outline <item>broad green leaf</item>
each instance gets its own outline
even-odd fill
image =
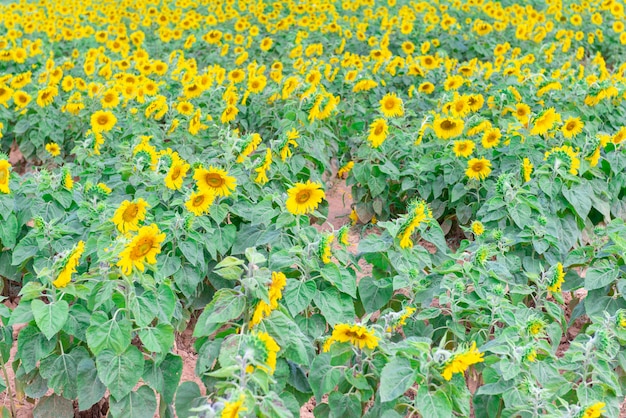
[[[363,304],[364,309],[368,313],[374,312],[387,304],[393,295],[393,280],[391,277],[376,279],[370,276],[366,276],[361,279],[358,285],[359,296]]]
[[[189,410],[202,404],[204,400],[201,396],[200,390],[196,382],[186,381],[179,386],[176,393],[175,404],[175,408],[178,418],[190,418],[198,415],[196,413]]]
[[[433,393],[429,391],[426,385],[422,385],[418,390],[415,399],[417,408],[423,417],[436,418],[449,418],[453,416],[452,411],[452,405],[450,400],[444,392],[438,390]]]
[[[380,397],[382,402],[386,402],[394,400],[403,395],[415,382],[417,375],[417,369],[412,366],[409,359],[401,357],[394,357],[390,362],[385,365],[382,371],[379,392]]]
[[[87,342],[92,352],[97,356],[104,350],[109,349],[114,351],[119,354],[125,351],[130,344],[132,333],[132,324],[126,319],[109,319],[105,313],[98,311],[93,314],[90,322],[91,324],[86,333]]]
[[[315,282],[313,280],[303,281],[291,278],[287,280],[287,284],[285,289],[283,301],[291,314],[294,317],[305,309],[310,304],[317,289]]]
[[[586,272],[584,280],[584,286],[586,290],[590,290],[599,289],[604,287],[614,282],[617,278],[619,274],[619,270],[617,266],[608,266],[604,267],[590,267]]]
[[[354,322],[355,313],[353,299],[349,296],[340,292],[334,288],[328,288],[320,292],[316,292],[313,299],[314,299],[315,303],[328,323],[333,326],[338,323]]]
[[[106,391],[106,387],[98,377],[95,362],[90,358],[85,358],[80,361],[77,366],[77,378],[76,382],[78,389],[78,404],[79,410],[83,411],[88,409],[101,400]]]
[[[33,411],[33,418],[74,418],[74,408],[72,403],[73,402],[55,394],[41,398]]]
[[[144,360],[143,354],[136,347],[131,345],[122,354],[117,354],[113,350],[107,349],[101,352],[96,358],[96,364],[99,378],[107,387],[114,398],[118,399],[122,399],[128,394],[141,378],[143,372]]]
[[[76,347],[69,353],[63,353],[57,356],[53,355],[47,357],[40,362],[40,373],[43,378],[47,379],[49,387],[53,389],[55,393],[63,396],[68,399],[75,399],[77,396],[77,367],[79,362],[89,357],[87,350],[83,347]]]
[[[115,399],[111,399],[110,406],[111,417],[130,418],[139,418],[152,417],[157,409],[157,402],[155,394],[153,390],[147,386],[143,385],[120,400]]]
[[[317,401],[317,402],[321,402],[322,396],[332,391],[339,382],[343,373],[341,369],[333,367],[330,363],[331,357],[328,353],[319,354],[313,361],[309,373],[309,383]]]
[[[226,322],[237,319],[244,311],[246,304],[246,300],[244,296],[232,289],[221,289],[215,293],[212,301],[207,305],[198,320],[193,333],[194,337],[208,336],[219,329]]]
[[[21,361],[25,371],[28,373],[35,369],[39,361],[53,351],[57,343],[57,339],[48,340],[39,330],[35,325],[28,325],[19,332],[17,343],[17,354]]]
[[[588,183],[582,183],[578,185],[573,185],[570,189],[564,188],[561,190],[563,195],[572,206],[576,212],[582,219],[586,219],[591,209],[592,205],[591,195],[594,193]]]
[[[67,302],[63,300],[52,302],[47,304],[41,300],[37,299],[32,301],[31,307],[36,324],[48,340],[52,339],[63,327],[68,318],[69,312],[69,306]]]
[[[172,347],[174,340],[174,330],[171,325],[163,324],[159,324],[155,327],[148,327],[140,329],[138,333],[141,340],[146,350],[157,353],[168,352]]]

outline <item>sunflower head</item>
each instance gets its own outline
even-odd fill
[[[293,187],[288,190],[288,198],[286,202],[286,207],[289,212],[295,215],[307,214],[312,212],[317,208],[319,204],[325,197],[325,193],[321,188],[321,184],[309,181],[306,183],[296,183]]]
[[[387,93],[380,101],[380,110],[383,115],[388,118],[395,117],[403,116],[404,114],[403,101],[393,93]]]

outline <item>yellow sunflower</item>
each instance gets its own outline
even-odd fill
[[[46,152],[47,151],[51,156],[55,157],[59,155],[60,155],[60,147],[57,143],[53,142],[51,142],[45,145]]]
[[[447,117],[437,116],[432,124],[436,136],[441,139],[448,139],[460,136],[463,132],[465,125],[464,120],[455,118]]]
[[[114,114],[109,111],[100,111],[95,112],[91,117],[91,128],[94,133],[108,132],[114,127],[117,122],[117,119]]]
[[[458,140],[454,142],[453,151],[456,156],[466,158],[470,156],[473,152],[475,148],[475,143],[470,140]]]
[[[54,86],[48,86],[38,92],[38,96],[37,97],[36,102],[39,107],[43,108],[53,103],[54,99],[58,94],[58,88]]]
[[[247,408],[243,405],[244,399],[245,401],[245,397],[242,393],[236,401],[225,402],[220,418],[239,418],[240,413],[247,411]]]
[[[144,220],[147,212],[148,204],[144,199],[140,198],[138,200],[133,202],[126,200],[122,202],[114,214],[112,221],[120,232],[125,233],[131,231],[135,231],[139,229],[138,223]]]
[[[76,269],[79,264],[80,257],[84,251],[84,241],[80,241],[69,254],[64,261],[64,265],[61,271],[55,280],[53,281],[53,285],[57,288],[64,288],[70,283],[71,279],[71,275],[76,272]]]
[[[235,190],[236,184],[236,178],[227,175],[229,174],[224,170],[211,166],[207,169],[201,168],[196,169],[193,177],[197,182],[198,188],[201,190],[210,190],[214,192],[216,196],[222,196],[227,197]]]
[[[525,125],[528,123],[530,115],[530,107],[527,105],[523,103],[517,103],[513,113],[516,119],[521,123]]]
[[[214,201],[216,196],[215,192],[211,189],[200,190],[200,191],[192,193],[189,198],[185,204],[186,208],[196,216],[201,216],[209,212],[209,210],[212,205]]]
[[[378,346],[378,338],[373,331],[361,325],[337,324],[334,328],[331,337],[326,340],[323,348],[324,352],[329,351],[330,347],[334,342],[345,343],[349,343],[360,349],[367,348],[372,350]]]
[[[377,118],[370,126],[370,128],[368,138],[367,138],[373,148],[378,148],[384,142],[387,137],[389,129],[386,120],[382,118]]]
[[[500,130],[497,128],[491,128],[487,130],[483,135],[481,143],[483,147],[487,149],[492,148],[498,145],[500,141],[501,135],[502,137]]]
[[[160,231],[156,224],[151,224],[140,228],[136,236],[127,245],[124,250],[120,253],[119,260],[116,265],[121,268],[124,274],[128,275],[132,272],[133,266],[143,272],[145,268],[144,263],[152,264],[156,264],[156,255],[161,252],[161,243],[165,240],[166,235]]]
[[[288,198],[286,202],[286,207],[289,212],[295,215],[307,214],[313,212],[318,206],[321,201],[325,198],[325,194],[323,190],[321,190],[321,184],[309,181],[306,183],[296,183],[293,187],[288,190]]]
[[[183,162],[173,163],[165,178],[165,183],[166,187],[172,190],[178,190],[182,187],[183,181],[190,167],[190,165]]]
[[[488,159],[482,158],[478,159],[474,158],[468,161],[467,166],[466,175],[470,178],[481,180],[487,177],[491,172],[491,163]]]
[[[546,133],[553,128],[555,124],[561,120],[561,116],[556,112],[554,108],[549,108],[543,112],[535,119],[533,128],[531,130],[531,135],[542,135]]]
[[[522,168],[522,172],[524,180],[524,182],[526,182],[530,181],[532,172],[534,167],[532,163],[529,158],[524,158],[523,161]]]
[[[458,353],[453,356],[446,362],[442,375],[444,379],[448,381],[451,380],[453,374],[458,373],[464,374],[464,373],[470,366],[484,361],[483,357],[484,353],[479,352],[476,347],[476,343],[472,342],[471,346],[467,350]]]
[[[388,118],[395,117],[399,117],[404,115],[403,103],[401,99],[397,97],[395,93],[387,93],[380,101],[380,110],[383,115]]]
[[[433,93],[435,88],[434,84],[430,82],[423,82],[418,88],[418,90],[420,93],[429,94]]]
[[[13,99],[17,109],[22,109],[26,107],[30,102],[32,98],[29,94],[23,91],[19,90],[20,91],[16,91],[13,95]]]
[[[6,160],[0,160],[0,192],[7,194],[11,193],[10,192],[9,181],[11,164]]]
[[[584,124],[579,117],[574,118],[570,116],[564,123],[561,129],[562,133],[565,138],[571,138],[581,133],[584,126]]]
[[[626,140],[626,127],[621,127],[619,131],[614,134],[611,138],[611,142],[617,145]]]

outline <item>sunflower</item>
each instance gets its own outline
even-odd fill
[[[114,114],[109,111],[104,111],[100,110],[95,112],[91,117],[91,128],[94,133],[108,132],[114,127],[117,122],[117,119]]]
[[[390,118],[395,117],[399,117],[404,115],[403,103],[401,99],[397,97],[395,93],[387,93],[380,101],[380,110],[386,118]]]
[[[278,302],[282,297],[282,291],[286,285],[286,276],[281,272],[272,272],[272,280],[270,284],[268,292],[269,304],[263,300],[260,300],[257,305],[250,323],[251,328],[260,323],[263,318],[269,316],[273,310],[278,309]]]
[[[197,181],[198,188],[201,190],[209,190],[214,192],[216,196],[221,196],[228,197],[236,187],[236,179],[233,177],[228,175],[227,171],[211,166],[207,170],[201,167],[195,170],[193,178]]]
[[[225,124],[234,120],[239,112],[239,110],[236,106],[232,105],[228,105],[223,112],[221,116],[221,121],[224,125]]]
[[[57,288],[64,288],[70,283],[71,279],[71,275],[76,272],[76,269],[79,264],[80,257],[84,251],[84,241],[80,241],[72,250],[69,255],[65,258],[63,267],[57,278],[53,281],[53,285]]]
[[[513,112],[513,114],[517,120],[521,123],[525,125],[527,124],[530,116],[530,107],[527,105],[523,103],[517,103],[515,108]]]
[[[382,118],[377,118],[370,126],[370,128],[368,138],[367,138],[373,148],[377,148],[384,142],[387,137],[389,129],[386,120]]]
[[[127,275],[131,274],[133,267],[137,268],[143,272],[145,268],[144,263],[152,264],[156,264],[156,255],[161,252],[161,243],[165,240],[166,235],[160,231],[156,224],[152,224],[148,226],[144,226],[139,229],[137,234],[119,255],[119,260],[116,265],[121,268],[123,273]]]
[[[480,236],[484,233],[485,229],[483,224],[479,221],[474,221],[473,223],[472,221],[471,228],[472,232],[477,236]]]
[[[190,165],[183,162],[179,162],[177,163],[173,163],[168,172],[165,178],[165,183],[166,187],[172,190],[178,190],[182,187],[183,181],[190,167]]]
[[[463,132],[465,125],[464,120],[450,117],[443,117],[438,115],[433,122],[432,126],[434,130],[437,137],[441,139],[448,139],[460,136]]]
[[[205,190],[207,189],[192,193],[191,195],[185,204],[186,208],[196,216],[201,216],[208,212],[214,201],[216,196],[215,192],[212,190]]]
[[[180,101],[176,106],[176,110],[180,113],[184,115],[189,116],[193,113],[194,109],[194,105],[187,101]]]
[[[373,331],[361,325],[337,324],[334,328],[331,337],[327,339],[322,350],[325,352],[329,351],[332,344],[336,342],[343,343],[349,343],[360,349],[367,347],[368,349],[372,350],[378,346],[378,338]]]
[[[466,175],[470,178],[481,180],[487,177],[491,172],[491,163],[488,159],[482,158],[478,159],[474,158],[468,161],[467,166]]]
[[[53,103],[54,99],[58,94],[58,88],[54,86],[48,86],[38,92],[38,96],[37,97],[36,102],[39,107],[43,108]]]
[[[247,408],[243,404],[245,397],[242,393],[236,401],[225,402],[220,418],[239,418],[240,413],[247,411]]]
[[[471,345],[468,349],[458,353],[453,356],[446,362],[442,375],[444,379],[448,381],[451,380],[453,374],[458,373],[464,373],[471,365],[483,362],[484,353],[479,352],[476,347],[476,343],[473,341]]]
[[[25,91],[17,90],[13,95],[13,99],[17,109],[22,109],[26,107],[30,102],[32,98],[31,97],[28,93],[24,92]]]
[[[271,38],[267,37],[260,42],[260,49],[263,51],[268,51],[271,47],[273,43],[273,41]]]
[[[491,128],[487,130],[483,135],[481,143],[483,147],[487,149],[492,148],[498,145],[500,141],[501,135],[501,131],[497,128]]]
[[[532,172],[534,167],[532,163],[529,158],[524,158],[523,161],[522,168],[522,172],[524,180],[524,182],[526,182],[530,181]]]
[[[325,198],[325,194],[323,190],[321,190],[321,184],[309,181],[306,183],[297,183],[287,191],[288,195],[288,198],[286,202],[286,207],[289,212],[295,215],[307,214],[313,212],[318,206],[321,201]]]
[[[0,192],[6,194],[10,193],[9,181],[11,164],[6,160],[0,160]]]
[[[430,94],[434,92],[435,87],[433,83],[429,82],[424,82],[418,87],[418,91],[425,94]]]
[[[565,138],[571,138],[581,133],[584,126],[584,124],[579,117],[575,118],[571,117],[566,120],[561,128],[562,133]]]
[[[148,203],[140,197],[138,200],[133,202],[126,200],[122,202],[114,214],[112,221],[120,232],[125,233],[131,231],[135,231],[139,229],[138,223],[145,219]]]
[[[59,155],[60,155],[60,147],[57,143],[53,142],[51,142],[45,145],[46,152],[47,151],[51,156],[55,157]]]
[[[453,151],[456,156],[466,158],[470,156],[473,152],[475,148],[475,143],[470,140],[458,140],[454,142]]]
[[[616,145],[626,140],[626,127],[623,127],[611,137],[611,142]]]
[[[531,135],[543,135],[553,128],[555,124],[561,120],[561,116],[556,112],[554,108],[549,108],[543,112],[535,118],[533,127],[531,130]]]

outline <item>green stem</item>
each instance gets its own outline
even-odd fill
[[[0,366],[1,366],[4,378],[7,388],[7,392],[10,404],[11,416],[14,417],[16,416],[16,411],[14,402],[14,398],[10,383],[6,369],[4,360],[1,354],[0,355]]]

